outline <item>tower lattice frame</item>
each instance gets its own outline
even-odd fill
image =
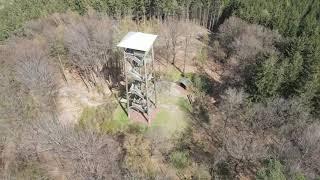
[[[123,48],[124,66],[125,79],[126,93],[126,107],[129,118],[130,116],[130,110],[134,110],[139,112],[144,115],[147,119],[149,124],[150,120],[150,114],[153,108],[157,107],[157,96],[155,75],[154,66],[154,53],[153,44],[157,36],[149,34],[129,32],[123,39],[118,46]],[[141,40],[143,42],[136,42],[137,40]],[[142,43],[145,46],[141,46]]]

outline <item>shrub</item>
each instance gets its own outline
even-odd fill
[[[197,55],[197,59],[201,64],[205,64],[207,62],[208,58],[208,50],[206,46],[202,46]]]
[[[211,179],[211,176],[207,169],[208,168],[206,168],[202,166],[199,166],[195,167],[195,169],[193,175],[193,179],[196,180],[207,180]]]
[[[175,168],[180,169],[186,168],[189,164],[189,156],[187,152],[184,152],[176,151],[172,153],[171,153],[170,157],[170,161]]]
[[[127,170],[131,177],[131,178],[128,179],[155,179],[156,175],[159,171],[158,167],[155,161],[152,161],[151,156],[151,151],[150,142],[143,137],[143,135],[139,134],[132,134],[130,135],[125,137],[124,142],[124,146],[126,154],[125,155],[124,162],[124,166]]]
[[[303,174],[299,173],[298,173],[294,175],[293,179],[296,180],[306,180],[306,178]]]
[[[286,178],[283,171],[283,167],[281,163],[279,161],[272,159],[271,159],[267,161],[267,167],[264,168],[258,171],[256,179],[257,178],[259,180],[286,180]]]
[[[12,174],[10,174],[10,178],[8,179],[27,179],[25,178],[32,179],[37,179],[48,180],[50,179],[48,174],[45,170],[39,163],[35,162],[24,162],[24,163],[20,165],[19,170],[16,170],[16,172],[12,172]]]
[[[159,76],[161,76],[161,79],[172,82],[174,82],[178,81],[181,76],[181,74],[176,68],[172,67],[168,67],[165,72],[161,72],[160,71]]]
[[[211,79],[207,76],[203,74],[197,74],[191,73],[193,74],[187,74],[186,76],[190,78],[195,88],[196,88],[200,91],[205,93],[210,94],[212,91],[213,86],[211,82]]]

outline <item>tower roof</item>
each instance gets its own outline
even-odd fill
[[[132,49],[136,50],[145,51],[145,52],[149,51],[157,37],[157,35],[149,34],[138,32],[129,32],[121,41],[117,46],[119,47]]]

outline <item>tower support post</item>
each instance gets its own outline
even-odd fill
[[[130,118],[129,105],[130,101],[129,96],[128,92],[129,94],[128,87],[128,79],[127,66],[126,68],[127,64],[126,66],[127,63],[126,58],[126,54],[124,50],[124,64],[125,78],[126,94],[127,103],[126,104],[128,118]]]
[[[145,84],[145,88],[146,104],[146,110],[148,122],[148,124],[150,120],[149,115],[149,98],[148,89],[149,91],[148,86],[148,75],[147,66],[146,57],[145,59],[146,54],[145,53],[144,60],[144,68]]]
[[[155,107],[157,107],[157,98],[156,83],[156,77],[154,63],[154,50],[153,45],[151,50],[152,56],[152,70],[154,81],[154,93],[155,103]]]

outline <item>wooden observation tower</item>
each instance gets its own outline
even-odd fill
[[[157,35],[141,33],[142,32],[129,32],[121,41],[117,46],[123,48],[124,58],[125,79],[126,91],[126,106],[128,115],[130,118],[130,110],[134,110],[137,111],[146,117],[149,124],[150,118],[149,116],[151,112],[153,107],[156,107],[157,101],[157,96],[155,79],[154,70],[154,54],[153,45],[157,37]]]

